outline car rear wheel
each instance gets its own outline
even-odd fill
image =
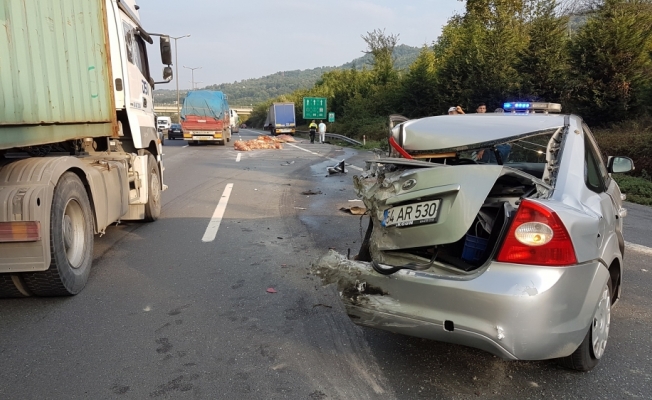
[[[604,354],[608,338],[610,326],[610,317],[612,293],[612,284],[610,278],[605,285],[601,293],[597,308],[592,319],[591,325],[583,341],[572,355],[558,360],[563,367],[580,371],[588,371],[592,369],[597,365]]]

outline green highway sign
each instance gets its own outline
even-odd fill
[[[335,113],[333,112],[329,112],[328,115],[328,122],[331,123],[335,122]]]
[[[327,107],[327,99],[319,97],[303,97],[303,119],[326,119]]]

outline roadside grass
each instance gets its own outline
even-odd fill
[[[620,188],[622,193],[626,194],[627,201],[643,205],[652,206],[652,181],[644,177],[637,177],[621,174],[613,174],[613,176]]]

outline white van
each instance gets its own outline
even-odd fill
[[[157,117],[157,128],[159,132],[163,132],[165,130],[169,129],[171,126],[171,118],[166,116],[159,116],[161,117]]]
[[[239,117],[237,113],[234,109],[230,109],[230,122],[231,132],[234,133],[238,133],[240,128]]]

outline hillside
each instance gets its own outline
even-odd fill
[[[361,69],[370,67],[372,58],[368,53],[363,56],[337,67],[322,67],[306,70],[283,71],[260,78],[248,79],[232,83],[224,83],[207,86],[205,89],[222,91],[228,96],[228,100],[231,105],[247,106],[259,103],[280,95],[292,92],[301,88],[311,88],[319,79],[323,73],[336,69]],[[420,52],[419,48],[404,45],[400,45],[395,48],[394,54],[396,61],[396,68],[405,69],[414,61]],[[174,104],[176,100],[176,90],[158,89],[154,91],[154,99],[157,104]],[[180,91],[180,97],[182,102],[187,90]]]

